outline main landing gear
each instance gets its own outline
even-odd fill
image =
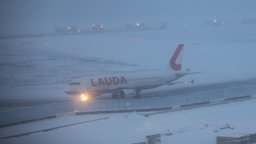
[[[117,90],[112,93],[112,98],[115,99],[121,98],[125,98],[125,94],[123,90]]]
[[[115,90],[112,94],[112,98],[115,99],[121,99],[125,98],[125,94],[124,90]],[[140,90],[136,89],[135,92],[135,98],[140,98]]]

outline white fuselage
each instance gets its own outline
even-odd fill
[[[174,73],[170,73],[170,71],[146,71],[142,72],[130,73],[121,74],[117,74],[101,76],[93,77],[87,77],[75,79],[71,82],[70,83],[70,89],[65,92],[69,94],[79,95],[82,93],[87,92],[92,93],[97,95],[103,93],[111,93],[116,90],[131,89],[142,91],[141,90],[149,89],[157,87],[164,85],[167,85],[179,78],[180,78],[182,74]]]

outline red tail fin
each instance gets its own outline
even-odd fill
[[[169,62],[170,66],[174,71],[178,71],[181,70],[182,66],[181,59],[182,61],[182,50],[184,46],[184,44],[179,44],[178,47],[177,47],[175,52],[172,56]]]

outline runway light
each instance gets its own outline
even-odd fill
[[[89,99],[89,95],[87,94],[81,94],[80,99],[82,102],[88,101]]]

